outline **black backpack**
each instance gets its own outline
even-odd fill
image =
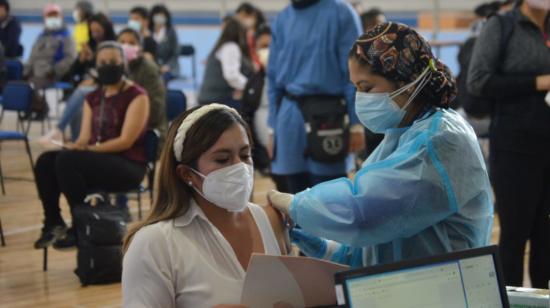
[[[77,267],[74,272],[79,278],[83,286],[94,284],[101,284],[112,283],[121,281],[122,268],[122,242],[126,232],[127,228],[123,211],[115,206],[111,205],[107,196],[105,196],[94,206],[88,203],[73,209],[73,217],[77,233],[77,245],[78,249],[77,258]]]
[[[260,71],[252,73],[249,77],[243,93],[242,100],[241,98],[243,112],[248,113],[254,113],[258,108],[261,102],[265,81],[265,73],[262,69]]]
[[[460,68],[460,72],[457,78],[457,94],[456,101],[458,106],[462,106],[467,114],[472,117],[480,119],[490,116],[493,110],[493,100],[473,95],[468,91],[467,86],[468,71],[474,47],[478,37],[470,37],[461,47],[458,56],[458,60]],[[506,52],[505,52],[515,24],[515,19],[511,12],[503,15],[495,15],[490,18],[497,18],[499,19],[501,30],[500,50],[499,57],[501,63],[506,55]]]

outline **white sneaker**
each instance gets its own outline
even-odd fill
[[[39,144],[46,148],[56,148],[59,147],[55,145],[50,141],[59,141],[57,142],[63,143],[63,132],[57,128],[55,128],[51,130],[46,134],[40,137],[38,141]]]

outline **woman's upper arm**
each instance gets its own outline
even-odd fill
[[[89,102],[85,100],[83,108],[82,118],[79,136],[76,142],[78,144],[80,144],[87,145],[91,137],[92,127],[92,111],[90,107]]]
[[[122,129],[121,133],[121,137],[127,141],[129,145],[133,144],[140,135],[144,128],[147,124],[149,116],[149,99],[146,94],[141,94],[134,98],[134,99],[130,104],[126,112],[125,120]]]
[[[135,236],[124,257],[122,279],[123,303],[123,307],[175,307],[175,284],[173,280],[172,269],[169,247],[165,236],[160,229],[155,226],[147,226],[140,230]]]
[[[267,215],[273,230],[281,251],[282,256],[288,254],[287,246],[289,246],[287,242],[288,236],[287,238],[287,233],[286,228],[284,224],[283,219],[280,213],[276,211],[273,207],[269,206],[262,206],[262,210],[263,209]]]
[[[500,51],[501,31],[501,21],[495,17],[489,19],[484,26],[480,35],[476,40],[474,47],[472,51],[471,58],[468,70],[467,85],[469,91],[476,95],[481,95],[483,88],[491,77],[497,73],[497,67],[502,64],[497,62],[503,57],[500,57],[501,49]]]

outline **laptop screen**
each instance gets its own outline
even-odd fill
[[[347,291],[348,305],[352,307],[367,307],[371,308],[384,307],[418,307],[429,308],[433,307],[464,308],[482,307],[487,308],[498,308],[503,307],[498,279],[493,254],[447,261],[370,275],[348,278],[345,282]]]

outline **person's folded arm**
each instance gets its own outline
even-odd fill
[[[74,42],[70,36],[64,39],[63,51],[64,57],[60,61],[55,64],[54,68],[55,72],[55,76],[60,79],[64,77],[68,73],[69,73],[76,58],[76,53],[75,46]]]

